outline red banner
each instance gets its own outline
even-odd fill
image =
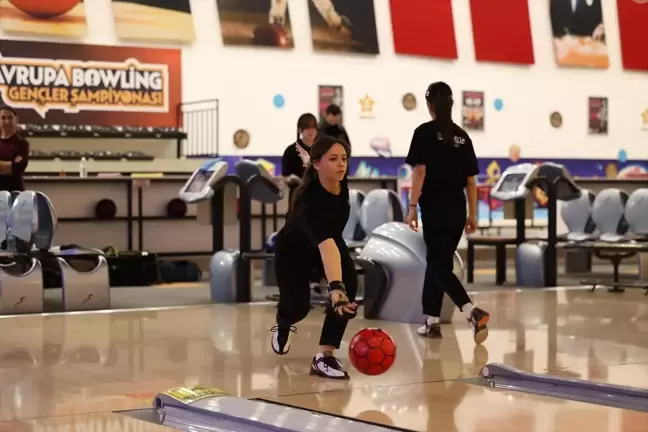
[[[533,44],[531,30],[528,4],[527,0],[502,0],[498,1],[478,0],[470,0],[473,36],[476,60],[520,64],[534,64]]]
[[[648,0],[617,0],[619,28],[622,56],[623,69],[648,71],[648,39],[646,35],[646,27],[648,23]]]
[[[181,51],[176,49],[133,48],[129,47],[48,43],[40,42],[4,40],[0,42],[0,94],[3,102],[18,110],[21,123],[34,124],[42,123],[75,125],[168,127],[177,125],[176,107],[181,101]]]
[[[457,59],[457,50],[451,0],[390,0],[392,27],[395,52],[399,54],[417,55],[429,57],[452,59]]]

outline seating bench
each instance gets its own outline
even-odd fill
[[[600,285],[610,286],[609,292],[623,292],[625,287],[632,287],[644,289],[646,295],[648,295],[648,282],[638,281],[620,281],[619,268],[622,260],[632,257],[639,253],[648,253],[648,242],[644,241],[628,241],[615,243],[598,241],[583,241],[581,242],[567,242],[560,245],[564,249],[576,249],[589,251],[599,258],[610,260],[613,266],[613,277],[612,281],[607,281],[599,279],[590,279],[582,280],[580,283],[584,285],[592,285],[592,292]]]

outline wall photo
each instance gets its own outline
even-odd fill
[[[224,45],[234,45],[261,46],[288,49],[294,48],[294,43],[288,6],[289,0],[216,0],[217,4],[222,37]]]
[[[192,43],[195,39],[194,24],[189,0],[112,0],[112,7],[117,35],[120,39],[129,40],[178,43]]]
[[[344,106],[343,87],[334,85],[318,85],[318,105],[319,121],[320,123],[324,121],[326,110],[328,106],[332,104],[337,105],[341,108],[343,117],[344,113]]]
[[[485,111],[484,102],[484,92],[478,91],[464,91],[462,95],[462,110],[463,128],[467,130],[484,131],[484,115]]]
[[[176,106],[182,101],[181,76],[181,50],[56,43],[4,40],[0,46],[0,102],[14,107],[18,111],[20,123],[28,124],[91,125],[104,126],[177,127]],[[26,69],[30,71],[27,84],[17,71]]]
[[[608,68],[609,60],[601,2],[603,0],[549,0],[554,49],[557,65],[564,67],[575,67]]]
[[[69,37],[79,38],[87,35],[87,27],[84,0],[2,0],[0,4],[0,25],[3,31],[10,33],[29,35]]]
[[[590,134],[608,134],[609,122],[608,124],[609,114],[608,98],[604,97],[589,97],[588,107],[589,109],[588,117],[589,131]]]
[[[314,51],[329,51],[374,54],[379,54],[379,50],[377,34],[375,12],[373,0],[303,0],[309,2],[309,12],[312,42]]]

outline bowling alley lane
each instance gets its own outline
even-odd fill
[[[278,398],[278,402],[315,410],[328,412],[412,430],[425,431],[466,432],[572,432],[576,431],[599,432],[645,432],[648,428],[648,413],[631,411],[516,392],[502,391],[464,383],[448,382],[356,389],[352,391],[286,396]]]
[[[173,429],[138,420],[118,414],[108,413],[93,413],[91,414],[85,414],[27,420],[4,423],[0,423],[0,432],[69,432],[73,431],[96,432],[165,432],[177,431]]]
[[[475,378],[487,362],[499,362],[528,371],[648,388],[648,348],[645,343],[646,297],[630,292],[620,296],[582,290],[517,291],[477,293],[474,301],[492,313],[489,338],[483,346],[475,346],[470,328],[456,314],[453,325],[444,326],[444,340],[428,340],[416,336],[416,325],[370,321],[359,318],[351,321],[339,356],[348,364],[348,342],[357,331],[367,327],[380,327],[392,336],[398,347],[396,362],[388,372],[379,376],[365,376],[349,367],[352,378],[349,382],[333,382],[309,376],[310,361],[317,347],[323,316],[321,309],[315,309],[299,326],[287,356],[276,356],[271,349],[269,328],[273,325],[276,309],[273,304],[245,305],[221,305],[91,313],[53,314],[0,318],[0,334],[4,335],[0,349],[0,422],[150,407],[154,395],[171,387],[201,385],[220,388],[238,397],[277,399],[298,395],[306,400],[322,400],[322,410],[345,408],[349,412],[382,409],[371,398],[361,395],[406,392],[413,389],[430,396],[424,409],[436,416],[448,411],[448,406],[463,406],[458,393],[487,406],[487,401],[508,401],[509,395],[517,406],[533,405],[529,395],[500,393],[453,380]],[[569,422],[567,414],[559,410],[556,422]],[[408,402],[407,411],[418,410],[419,402]],[[336,396],[357,402],[334,402]],[[546,402],[546,406],[563,405],[568,402]],[[438,390],[449,386],[454,389],[449,392]],[[520,407],[521,412],[533,411]]]

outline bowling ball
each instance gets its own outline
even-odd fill
[[[78,0],[9,0],[11,4],[15,6],[18,9],[27,14],[37,18],[53,18],[65,14],[75,7],[80,1]]]
[[[262,46],[283,47],[287,44],[287,36],[285,30],[279,26],[267,24],[268,25],[261,25],[256,27],[253,34],[253,41],[254,45]]]
[[[369,328],[361,330],[352,339],[349,346],[349,358],[353,366],[360,372],[366,375],[380,375],[391,369],[396,357],[396,344],[389,334],[381,329]]]

